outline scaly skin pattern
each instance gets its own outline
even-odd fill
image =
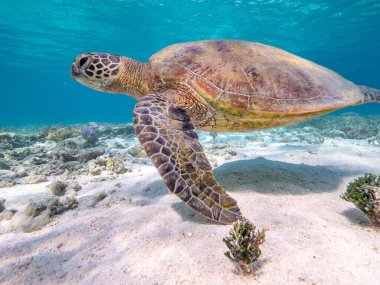
[[[218,222],[226,224],[231,223],[242,217],[240,211],[235,200],[229,196],[215,180],[212,174],[212,168],[205,155],[202,148],[197,139],[197,135],[193,130],[194,126],[190,123],[190,118],[183,109],[177,107],[165,98],[165,94],[160,95],[148,94],[139,100],[133,112],[135,131],[140,142],[169,189],[187,204],[194,209],[203,215]]]
[[[73,63],[71,70],[71,76],[75,78],[78,82],[96,90],[111,93],[116,93],[127,94],[137,99],[141,98],[145,94],[149,93],[153,84],[153,79],[151,76],[150,68],[148,65],[129,58],[113,54],[89,52],[79,55]]]

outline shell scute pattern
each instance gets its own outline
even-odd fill
[[[318,112],[340,108],[355,103],[362,97],[354,84],[344,79],[334,72],[311,62],[276,48],[256,43],[240,41],[221,41],[206,41],[187,43],[170,46],[151,57],[150,61],[154,69],[160,73],[165,78],[182,82],[214,106],[223,106],[223,108],[241,110],[233,113],[242,115],[255,112],[288,114]]]

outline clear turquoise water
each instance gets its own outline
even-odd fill
[[[145,62],[153,53],[168,45],[179,42],[222,38],[250,40],[277,46],[330,68],[352,81],[380,89],[380,0],[351,1],[347,0],[315,1],[286,0],[214,1],[131,1],[112,1],[108,0],[88,1],[59,0],[35,1],[0,0],[0,68],[1,72],[0,111],[0,124],[13,126],[43,124],[76,123],[92,121],[103,122],[130,122],[135,101],[127,96],[113,95],[93,91],[74,82],[69,75],[70,64],[77,54],[87,51],[101,51],[122,54]],[[369,104],[342,110],[358,112],[362,114],[380,114],[380,104]]]

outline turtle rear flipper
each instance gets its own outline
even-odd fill
[[[229,196],[215,180],[211,172],[212,168],[198,141],[197,135],[193,130],[194,126],[190,122],[190,118],[184,110],[167,101],[164,94],[149,94],[141,98],[135,107],[133,115],[135,131],[141,144],[157,169],[170,191],[174,193],[191,207],[203,215],[210,219],[226,224],[232,223],[241,218],[241,212],[235,200]]]
[[[361,91],[363,95],[363,103],[374,102],[380,102],[380,90],[379,90],[365,86],[359,86],[359,88]]]

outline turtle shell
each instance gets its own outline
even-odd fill
[[[260,113],[301,114],[308,113],[321,113],[355,104],[362,100],[361,92],[356,85],[328,69],[309,61],[277,48],[253,42],[230,40],[212,40],[177,44],[168,47],[153,55],[150,59],[150,63],[153,70],[164,82],[178,81],[186,84],[217,109],[226,110],[235,114]]]

